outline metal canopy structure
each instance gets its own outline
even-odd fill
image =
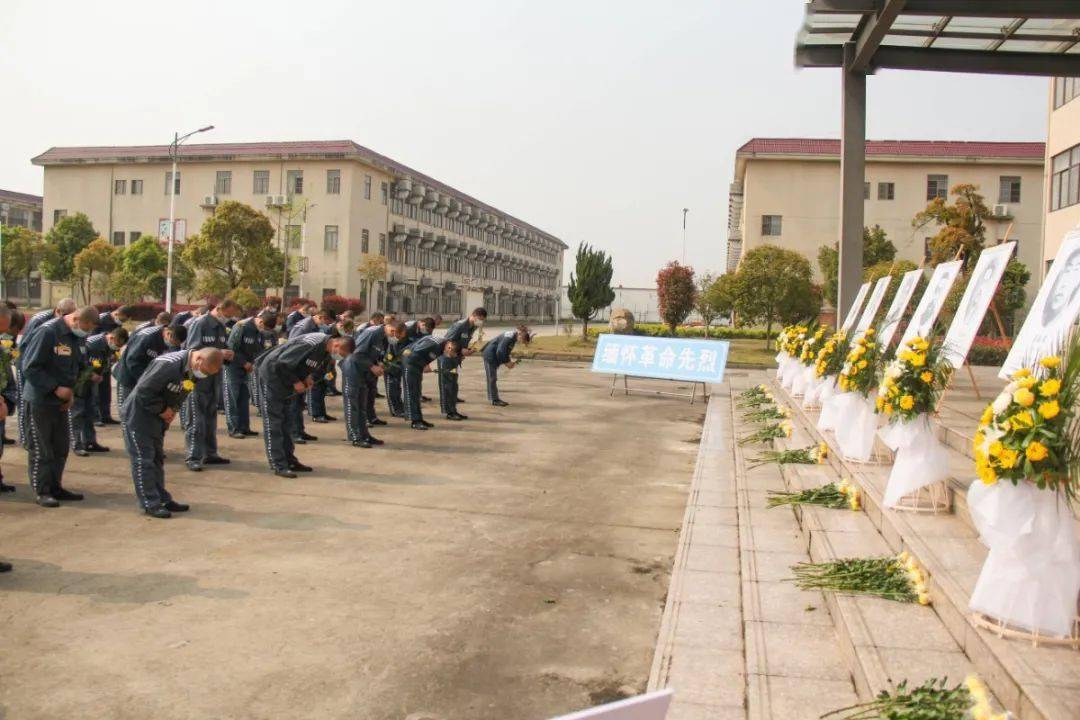
[[[798,35],[795,52],[796,67],[840,68],[843,80],[843,112],[841,142],[841,222],[838,318],[843,317],[861,283],[861,264],[864,211],[866,76],[880,69],[892,69],[1080,78],[1080,0],[807,0],[804,24]]]

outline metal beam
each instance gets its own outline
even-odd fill
[[[1004,31],[968,31],[921,29],[891,28],[888,36],[916,37],[927,38],[927,42],[922,47],[930,47],[931,41],[938,39],[967,39],[984,40],[988,42],[1002,42],[1006,39],[1021,41],[1050,42],[1076,42],[1076,35],[1067,33],[1040,33],[1026,32],[1013,34],[1004,39]],[[819,26],[805,29],[808,35],[852,34],[855,30],[853,26]]]
[[[881,0],[811,0],[808,4],[806,10],[807,14],[846,14],[873,13],[877,11],[881,4]]]
[[[1040,53],[1004,51],[989,51],[911,48],[887,46],[879,49],[874,58],[875,67],[882,68],[986,74],[1004,74],[1055,77],[1080,77],[1080,55],[1072,54]]]
[[[843,63],[843,47],[839,45],[797,45],[795,49],[795,66],[800,67],[841,67]]]
[[[852,38],[855,43],[854,54],[849,63],[845,57],[845,65],[852,71],[864,72],[871,68],[874,54],[881,45],[896,19],[903,10],[906,0],[887,0],[878,13],[865,16],[863,26],[857,36]]]
[[[1001,37],[993,42],[986,50],[996,51],[1008,40],[1014,36],[1017,30],[1026,22],[1027,18],[1018,18],[1002,29]]]
[[[945,31],[948,25],[952,21],[952,16],[944,16],[934,27],[931,36],[924,42],[923,47],[928,48],[932,46],[937,38]]]
[[[942,16],[947,15],[975,17],[1071,19],[1080,19],[1080,13],[1074,0],[908,0],[904,11],[904,15],[925,15]],[[811,11],[812,5],[807,10]]]
[[[854,301],[862,276],[862,255],[864,216],[864,197],[866,134],[866,74],[851,67],[857,51],[854,43],[847,43],[844,50],[844,65],[842,72],[841,187],[837,322],[838,326]]]

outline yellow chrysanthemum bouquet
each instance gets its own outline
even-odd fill
[[[843,365],[838,380],[838,386],[841,391],[857,393],[865,397],[877,384],[877,373],[881,358],[880,348],[874,339],[875,328],[868,328],[862,336],[854,340]]]
[[[877,412],[885,415],[892,421],[905,421],[914,419],[923,414],[935,412],[938,402],[952,372],[952,367],[943,357],[941,343],[929,341],[921,337],[914,337],[897,351],[895,359],[886,364],[878,390],[876,405]]]
[[[1080,363],[1078,353],[1070,352],[1068,367],[1058,354],[1042,358],[1036,367],[1017,370],[1002,392],[984,411],[973,440],[976,468],[979,479],[988,486],[1004,479],[1016,484],[1022,480],[1030,481],[1040,489],[1048,489],[1065,495],[1070,501],[1074,499],[1080,465],[1080,441],[1074,425]]]
[[[840,330],[833,334],[818,351],[815,364],[815,373],[820,380],[832,376],[838,376],[850,351],[848,336],[846,331]]]

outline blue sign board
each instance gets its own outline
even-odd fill
[[[724,341],[684,339],[629,335],[600,334],[593,360],[592,371],[644,377],[717,384],[722,382],[730,344]]]

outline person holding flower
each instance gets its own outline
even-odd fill
[[[196,391],[189,396],[182,415],[182,420],[185,426],[187,450],[186,464],[189,470],[199,472],[206,465],[219,465],[228,464],[229,460],[218,455],[217,430],[221,377],[209,377],[197,383]],[[230,319],[243,313],[240,305],[232,299],[226,299],[208,312],[192,320],[183,347],[189,350],[196,350],[208,347],[221,349],[227,363],[233,358],[233,351],[227,347],[227,334],[226,325]]]
[[[509,404],[500,398],[497,383],[498,367],[503,364],[510,370],[517,364],[511,357],[513,350],[518,341],[527,346],[531,341],[532,335],[528,327],[520,324],[515,330],[504,332],[485,345],[482,351],[486,372],[488,401],[493,405],[502,407]]]
[[[115,326],[111,331],[99,333],[88,337],[81,347],[81,364],[80,375],[76,382],[75,391],[75,400],[71,411],[72,433],[72,450],[77,456],[85,457],[92,453],[108,452],[109,448],[98,443],[95,426],[96,414],[95,407],[100,398],[96,389],[110,373],[110,367],[120,350],[128,341],[128,331],[121,326]]]
[[[224,362],[224,352],[218,348],[206,347],[198,350],[183,350],[162,354],[151,362],[121,405],[120,412],[125,447],[130,457],[134,487],[140,506],[146,514],[156,518],[169,518],[175,512],[186,512],[190,506],[175,501],[165,486],[164,461],[164,436],[186,399],[196,388],[197,382],[219,374]]]

